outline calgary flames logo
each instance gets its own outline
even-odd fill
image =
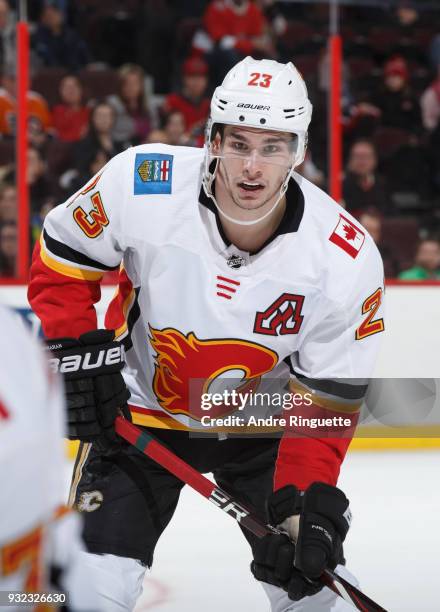
[[[201,395],[211,391],[213,382],[223,377],[228,378],[240,379],[240,385],[235,389],[241,393],[257,388],[262,375],[272,370],[279,359],[275,352],[261,345],[249,341],[234,339],[221,339],[199,340],[192,332],[185,336],[180,331],[170,328],[157,330],[150,327],[150,342],[156,352],[155,361],[155,372],[153,382],[153,390],[161,406],[171,413],[188,415],[199,420],[206,412],[201,411],[200,402]],[[212,408],[209,413],[212,418],[232,410],[230,406],[227,410],[223,405]]]

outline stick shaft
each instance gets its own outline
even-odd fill
[[[142,453],[155,461],[171,473],[198,492],[237,521],[242,526],[261,538],[269,534],[280,534],[281,532],[276,528],[263,522],[260,518],[237,501],[207,478],[176,455],[147,432],[142,430],[120,416],[116,418],[115,427],[116,431],[120,436],[133,445]],[[324,584],[341,597],[363,612],[386,612],[385,610],[351,584],[330,570],[326,570],[321,578]]]

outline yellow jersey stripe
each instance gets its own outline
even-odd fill
[[[339,402],[320,395],[315,391],[313,391],[305,386],[301,385],[298,381],[290,380],[289,387],[292,392],[303,395],[307,394],[312,396],[313,404],[321,408],[334,412],[339,412],[349,414],[355,414],[359,412],[362,402],[358,400],[349,403]]]
[[[40,243],[41,244],[40,257],[44,264],[49,268],[65,276],[72,278],[88,281],[96,281],[101,280],[105,272],[96,272],[79,268],[62,263],[56,260],[50,256],[45,247],[42,237]]]
[[[135,296],[135,291],[136,290],[132,289],[124,301],[122,311],[123,309],[123,314],[125,319],[124,323],[117,329],[115,331],[115,339],[117,339],[123,334],[127,331],[128,326],[127,321],[128,317],[128,313],[130,309],[133,304]]]

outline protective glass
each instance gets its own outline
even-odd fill
[[[236,139],[232,136],[227,136],[224,142],[217,146],[211,143],[211,157],[227,160],[240,160],[246,164],[273,164],[287,169],[292,166],[296,153],[298,142],[297,136],[293,134],[289,140],[274,137],[257,147],[253,146],[246,142]]]

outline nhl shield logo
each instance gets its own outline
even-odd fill
[[[230,268],[234,269],[238,269],[246,264],[246,260],[242,257],[238,255],[231,255],[227,260],[227,264]]]
[[[134,195],[153,194],[170,194],[172,185],[172,174],[173,156],[156,153],[150,154],[137,154],[135,161],[134,184]]]

